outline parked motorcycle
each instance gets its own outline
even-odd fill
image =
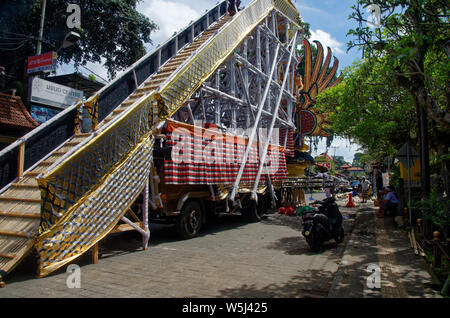
[[[310,248],[314,253],[321,249],[323,243],[329,240],[334,239],[337,243],[341,243],[344,239],[343,218],[333,197],[320,201],[315,201],[312,205],[318,204],[320,206],[312,210],[308,211],[302,215],[302,224],[303,228],[302,233],[306,240]]]

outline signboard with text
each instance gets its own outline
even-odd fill
[[[48,72],[52,71],[56,69],[57,61],[57,53],[55,52],[48,52],[40,55],[28,57],[27,72],[27,74],[39,72]]]
[[[76,103],[78,99],[82,100],[83,96],[83,91],[78,90],[62,85],[55,83],[39,78],[34,78],[32,82],[31,89],[31,102],[37,103],[49,106],[60,108],[65,108],[72,105]]]

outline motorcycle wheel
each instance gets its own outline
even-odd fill
[[[335,238],[336,243],[342,243],[344,240],[345,235],[343,227],[341,227],[341,230],[339,236]]]
[[[313,228],[309,236],[306,237],[306,240],[312,252],[316,252],[320,251],[321,245],[320,237],[319,236],[316,229],[314,228]]]

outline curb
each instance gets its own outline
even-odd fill
[[[345,273],[345,268],[348,264],[348,259],[352,245],[353,247],[354,240],[354,230],[358,221],[360,213],[357,210],[357,214],[353,225],[351,231],[350,237],[346,240],[341,262],[340,263],[337,271],[334,278],[328,294],[326,298],[337,298],[336,293],[338,290],[338,286],[342,283]]]
[[[346,240],[344,250],[342,254],[342,259],[340,263],[337,271],[335,275],[327,297],[328,298],[338,298],[337,293],[339,290],[339,286],[342,282],[344,278],[345,274],[345,269],[349,263],[348,259],[350,256],[350,252],[354,243],[355,236],[354,231],[359,221],[360,216],[361,214],[361,210],[365,208],[360,206],[356,212],[356,216],[353,225],[351,229],[351,233],[348,239]]]

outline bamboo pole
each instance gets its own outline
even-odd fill
[[[21,142],[19,146],[18,161],[18,177],[19,181],[23,176],[24,170],[24,165],[25,147],[25,141],[22,137],[21,140],[20,138]]]
[[[98,262],[98,241],[92,248],[92,262],[93,264],[97,264]]]
[[[148,179],[145,186],[143,196],[143,208],[142,215],[143,225],[143,229],[145,232],[142,237],[143,243],[143,249],[146,250],[148,249],[148,243],[150,236],[150,230],[148,224],[148,217],[149,197],[149,181],[153,183],[154,182],[153,178],[153,174],[151,174],[151,179]]]

